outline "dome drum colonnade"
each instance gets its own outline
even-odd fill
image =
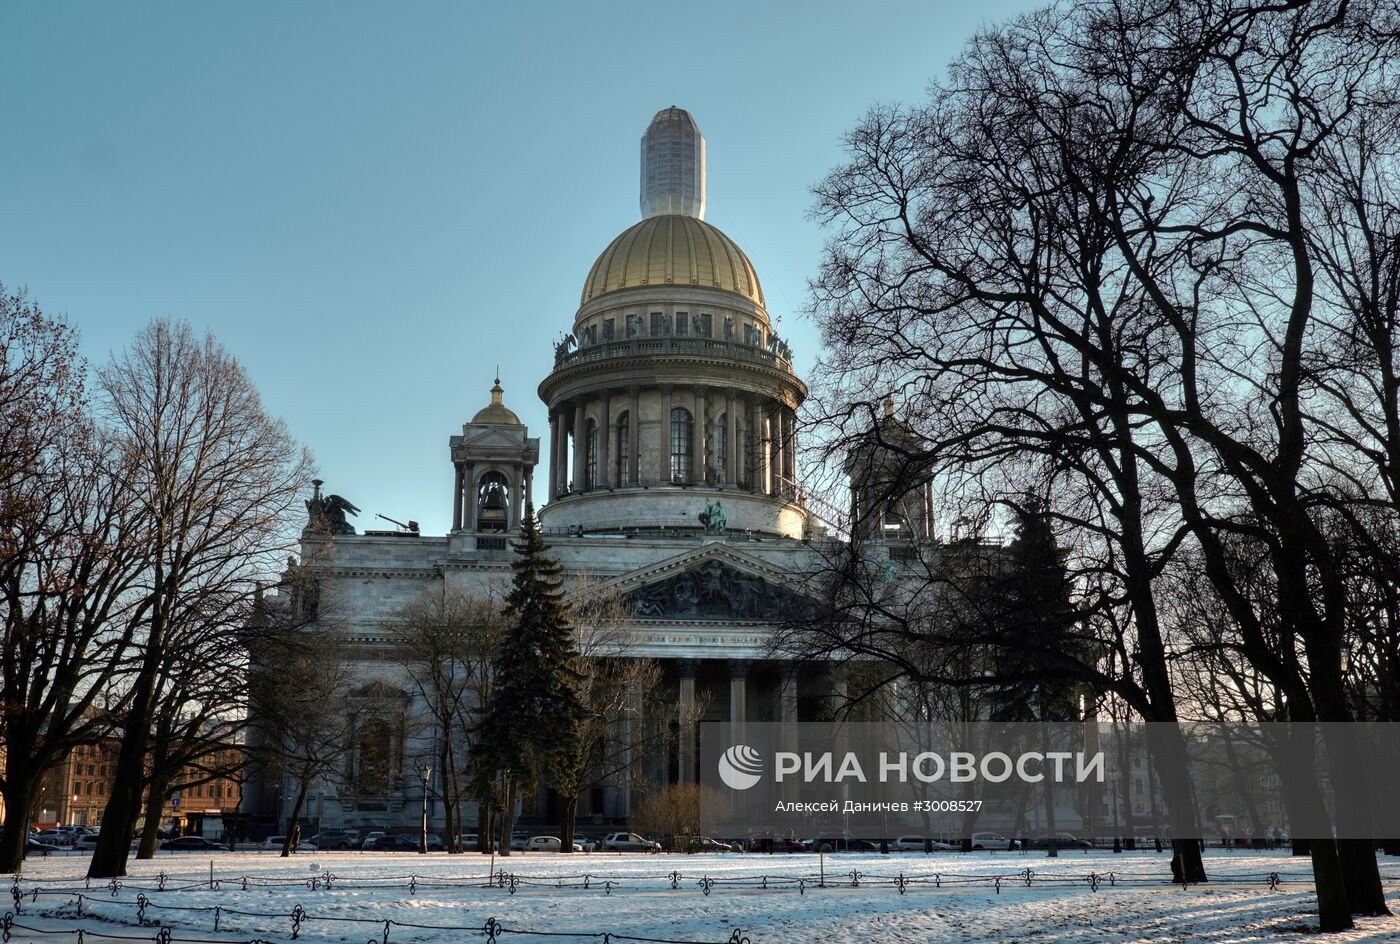
[[[744,252],[720,230],[704,221],[704,142],[688,113],[677,108],[659,113],[643,140],[643,219],[615,238],[593,265],[583,287],[571,334],[556,349],[555,369],[538,387],[550,419],[549,503],[541,515],[550,530],[603,533],[650,527],[699,528],[696,491],[723,503],[728,529],[800,537],[806,522],[796,494],[795,419],[808,388],[793,372],[789,348],[772,331],[756,272]],[[682,174],[646,166],[651,154],[658,160],[683,159]],[[684,193],[666,193],[657,181],[679,181]]]

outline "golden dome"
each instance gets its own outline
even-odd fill
[[[591,269],[582,292],[581,304],[609,292],[632,287],[674,285],[713,288],[736,293],[764,307],[762,291],[755,270],[742,250],[717,227],[691,216],[679,214],[664,214],[644,219],[617,236],[598,258]]]
[[[471,422],[473,424],[512,425],[522,425],[517,415],[503,404],[503,391],[498,377],[491,389],[491,403],[476,413]]]

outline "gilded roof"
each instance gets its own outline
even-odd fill
[[[615,238],[594,263],[583,288],[581,304],[606,293],[626,288],[660,285],[699,286],[734,292],[763,307],[764,299],[755,270],[742,250],[718,228],[697,218],[680,214],[667,214],[647,218],[629,228]]]
[[[473,424],[514,425],[522,425],[517,415],[503,404],[503,390],[497,377],[491,390],[491,402],[485,407],[476,413],[471,422]]]

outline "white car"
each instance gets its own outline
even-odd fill
[[[380,838],[387,834],[383,831],[371,831],[366,834],[359,847],[363,849],[373,840]]]
[[[980,832],[972,834],[970,847],[974,850],[1007,850],[1019,848],[1019,843],[1014,840],[1008,839],[1000,834],[992,832]]]
[[[634,833],[619,832],[607,835],[602,841],[601,846],[604,851],[637,852],[660,852],[661,848],[659,844]]]
[[[915,836],[901,836],[896,839],[892,846],[893,850],[897,852],[924,852],[926,847],[926,841],[925,837]],[[927,847],[934,851],[950,851],[957,848],[951,844],[942,841],[929,839],[927,843]]]
[[[91,852],[95,851],[98,838],[97,834],[82,834],[77,837],[73,847],[76,851]]]
[[[557,837],[551,836],[536,836],[528,839],[524,845],[523,852],[560,852],[562,848],[561,840]],[[572,850],[576,852],[584,852],[583,848],[576,843],[572,845]]]
[[[262,850],[281,851],[286,839],[286,836],[273,836],[266,839],[261,845]],[[308,840],[301,840],[295,847],[295,851],[316,851],[316,845]]]

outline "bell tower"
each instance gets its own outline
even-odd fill
[[[892,397],[886,396],[883,407],[883,416],[863,444],[851,450],[843,467],[849,478],[851,501],[851,531],[854,540],[923,540],[933,537],[932,483],[918,465],[918,458],[924,446],[921,438],[908,424],[897,418]]]
[[[518,530],[523,519],[525,505],[533,500],[533,471],[539,457],[539,439],[528,437],[528,430],[503,402],[503,389],[497,376],[490,392],[491,402],[462,427],[462,434],[450,437],[450,451],[455,471],[453,531],[508,535]]]

